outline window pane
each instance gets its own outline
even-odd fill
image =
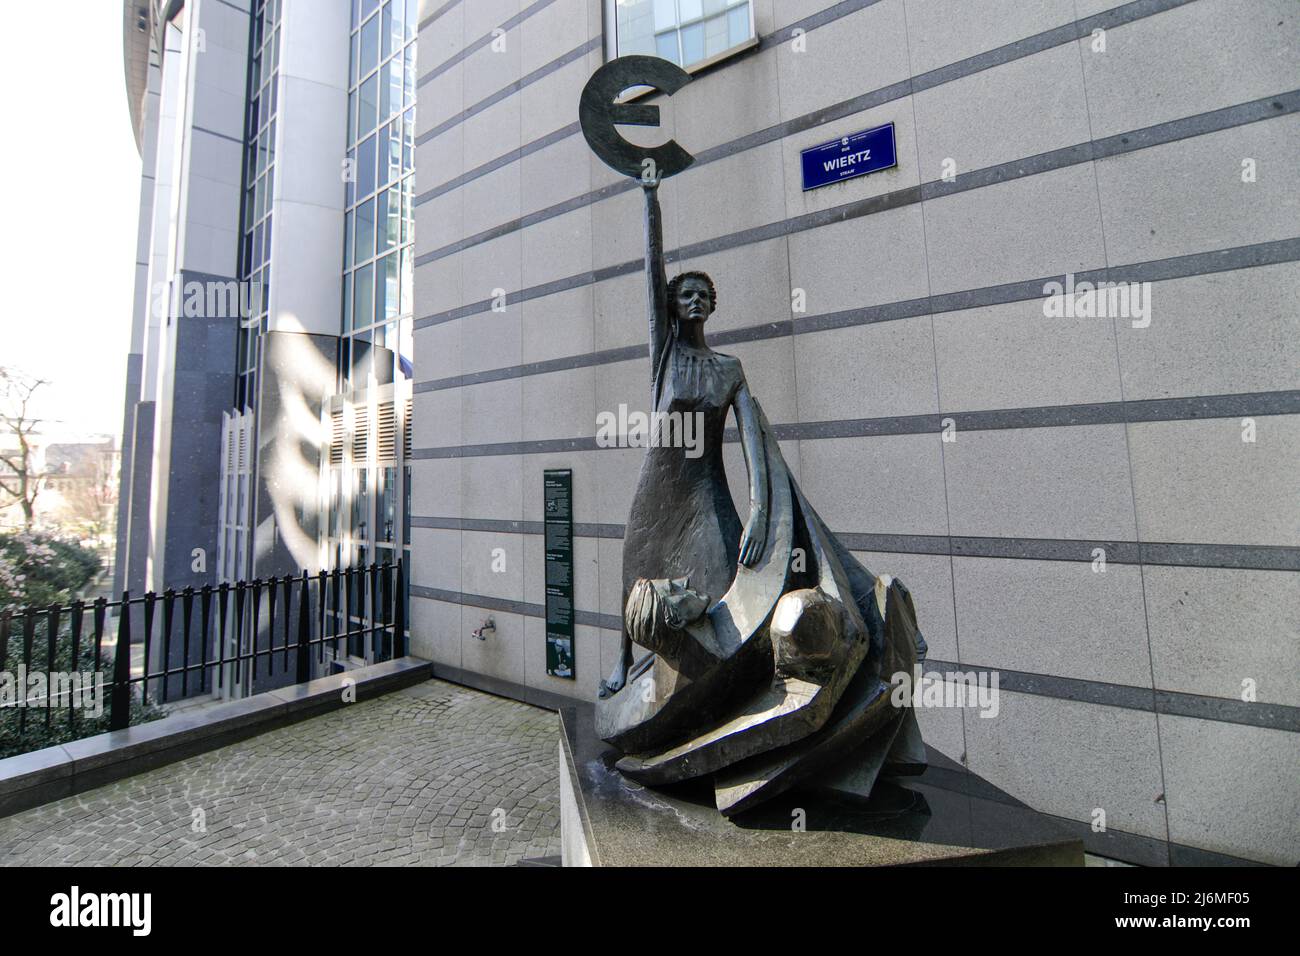
[[[354,212],[348,211],[345,216],[344,269],[349,268],[354,261],[352,252],[354,239]]]
[[[396,469],[392,467],[386,467],[383,471],[383,489],[380,509],[382,522],[381,533],[381,540],[391,543],[394,539],[396,528],[396,494],[397,490]],[[392,561],[391,555],[385,560]]]
[[[732,9],[728,15],[728,26],[729,46],[739,45],[749,39],[749,4],[745,3]]]
[[[389,163],[390,143],[389,145],[390,131],[388,126],[382,126],[375,135],[376,147],[376,189],[383,189],[388,183],[390,174]]]
[[[415,109],[410,109],[404,114],[403,121],[403,170],[407,172],[414,170]]]
[[[389,63],[386,69],[388,84],[387,111],[381,115],[381,119],[398,112],[402,110],[403,66],[403,57],[397,56]]]
[[[345,332],[351,328],[352,320],[352,283],[353,277],[351,273],[347,273],[344,278],[343,295],[343,320],[342,329]]]
[[[382,261],[382,272],[376,271],[376,294],[383,298],[376,303],[376,321],[387,321],[397,317],[399,305],[399,263],[397,254],[391,254]]]
[[[392,3],[388,2],[384,5],[382,13],[380,61],[386,60],[393,52],[392,34],[393,27],[392,12]]]
[[[728,36],[727,18],[723,16],[716,16],[706,21],[704,25],[705,31],[705,57],[713,57],[723,52],[730,47]]]
[[[404,43],[405,32],[406,4],[405,0],[392,0],[391,6],[392,10],[392,46],[394,50],[400,50]]]
[[[656,54],[660,57],[680,64],[678,49],[678,44],[676,30],[657,36],[656,41]]]
[[[377,124],[378,108],[378,76],[372,76],[362,84],[359,90],[359,98],[357,128],[357,136],[363,135],[371,130]]]
[[[403,249],[400,254],[401,258],[399,285],[399,309],[402,314],[410,314],[413,310],[413,286],[412,253],[410,249]],[[411,353],[408,349],[403,354],[409,358]]]
[[[404,57],[404,73],[403,84],[404,88],[403,105],[410,106],[413,101],[414,95],[416,46],[413,44],[407,47]]]
[[[402,227],[401,244],[407,244],[413,242],[413,216],[412,211],[414,176],[408,176],[402,183],[401,189],[402,195],[402,202],[401,217]]]
[[[704,59],[704,28],[702,24],[698,24],[686,28],[681,31],[682,63],[685,67]]]
[[[659,31],[677,27],[676,0],[654,0],[654,30]]]
[[[705,60],[721,55],[751,39],[750,0],[619,0],[615,6],[618,55],[645,54],[658,56],[689,68]]]
[[[357,152],[357,195],[363,198],[375,190],[376,136],[372,135],[359,144]]]
[[[373,314],[373,294],[374,290],[373,275],[373,266],[367,265],[355,272],[353,320],[353,327],[363,327],[370,324]]]
[[[356,150],[354,148],[348,151],[348,158],[350,173],[345,179],[345,206],[350,206],[355,202],[356,196],[355,184],[356,174]]]
[[[363,26],[360,33],[360,64],[359,75],[363,77],[375,68],[378,62],[380,25],[380,20],[376,17],[366,22]]]
[[[374,200],[368,200],[357,207],[355,255],[355,262],[363,262],[373,257],[375,246],[375,215]]]
[[[655,0],[630,0],[617,5],[617,23],[618,55],[641,54],[655,55],[655,36],[656,18]],[[668,21],[670,26],[675,23],[675,12]]]
[[[401,207],[399,186],[385,191],[379,195],[377,208],[380,219],[379,248],[381,253],[397,246],[400,240],[400,217]]]

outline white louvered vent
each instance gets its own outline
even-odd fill
[[[330,431],[329,462],[333,465],[342,465],[344,458],[344,445],[345,437],[344,414],[343,407],[330,410]]]
[[[365,462],[368,452],[369,423],[362,408],[355,408],[354,431],[352,442],[354,461],[359,464]]]
[[[409,460],[412,454],[413,440],[413,399],[407,398],[404,403],[405,409],[404,420],[403,453],[403,458]]]
[[[382,463],[392,462],[396,460],[396,423],[394,402],[385,400],[377,405],[377,460]]]

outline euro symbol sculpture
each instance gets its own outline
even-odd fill
[[[617,98],[628,89],[644,85],[671,96],[692,80],[691,75],[670,61],[645,55],[630,55],[615,59],[601,67],[591,76],[582,93],[579,106],[580,125],[587,142],[598,157],[617,172],[633,178],[658,181],[680,173],[694,163],[694,157],[673,140],[656,147],[637,146],[624,139],[616,129],[617,125],[659,126],[660,110],[657,105],[617,103]]]

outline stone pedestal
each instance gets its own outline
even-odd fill
[[[561,710],[562,735],[559,748],[563,865],[644,866],[782,866],[997,865],[1083,866],[1083,844],[1066,833],[1057,821],[1024,807],[931,749],[931,764],[921,775],[878,783],[869,801],[831,790],[794,790],[729,820],[715,809],[713,787],[707,779],[653,790],[629,780],[613,768],[620,754],[596,737],[593,706],[584,704]]]

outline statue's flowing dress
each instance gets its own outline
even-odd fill
[[[698,458],[679,442],[651,444],[643,461],[625,533],[623,559],[623,604],[637,579],[689,577],[691,587],[715,600],[727,591],[735,574],[742,525],[731,497],[723,462],[722,437],[730,404],[744,380],[739,361],[733,357],[686,345],[670,334],[666,342],[655,412],[700,415],[694,436]]]

